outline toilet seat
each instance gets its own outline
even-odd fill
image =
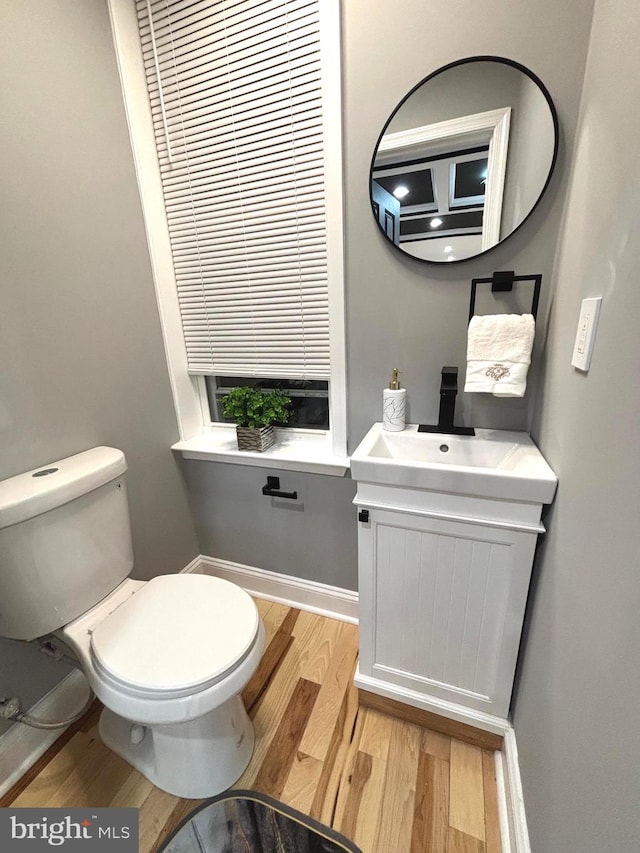
[[[182,575],[159,576],[146,583],[96,627],[91,635],[90,652],[93,665],[100,677],[118,691],[135,697],[163,700],[189,696],[208,689],[228,676],[252,651],[258,636],[260,621],[256,605],[248,594],[232,583],[207,575]]]

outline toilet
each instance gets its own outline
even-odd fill
[[[253,753],[254,733],[240,694],[257,668],[265,646],[264,627],[253,599],[239,587],[225,580],[197,574],[164,575],[145,582],[131,579],[133,557],[125,479],[126,461],[123,452],[109,447],[98,447],[0,482],[0,636],[27,641],[50,635],[70,647],[103,707],[98,730],[104,743],[161,789],[180,797],[201,799],[225,791],[241,776]]]

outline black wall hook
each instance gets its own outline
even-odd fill
[[[286,499],[297,500],[298,495],[297,491],[290,492],[280,491],[280,481],[279,477],[273,476],[267,476],[267,483],[262,488],[262,494],[264,495]]]

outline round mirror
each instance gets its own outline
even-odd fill
[[[556,111],[546,88],[532,72],[512,60],[496,57],[470,57],[443,67],[419,83],[398,105],[382,130],[371,161],[370,194],[374,217],[388,240],[404,253],[431,263],[450,263],[478,256],[505,240],[529,217],[547,187],[557,155],[558,127]]]

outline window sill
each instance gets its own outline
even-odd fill
[[[343,476],[350,467],[349,457],[335,456],[332,451],[330,433],[301,430],[276,430],[276,442],[270,449],[261,453],[238,450],[237,445],[235,427],[226,425],[212,425],[209,429],[200,435],[190,439],[178,442],[172,446],[172,450],[178,452],[186,459],[226,463],[309,473],[317,473],[334,476]]]

